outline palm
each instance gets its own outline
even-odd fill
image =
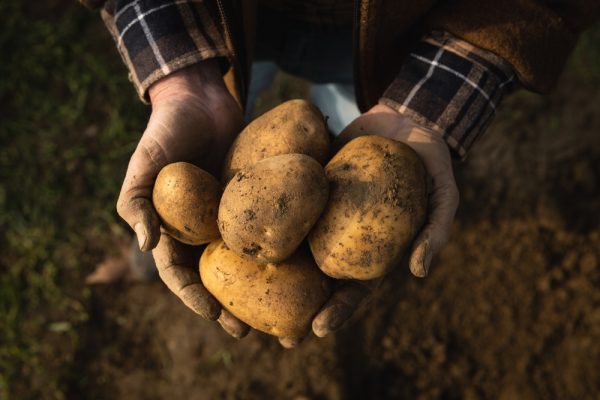
[[[242,111],[226,89],[219,72],[214,65],[206,64],[165,78],[162,83],[150,90],[153,107],[153,111],[146,129],[130,161],[117,205],[118,212],[136,232],[141,249],[147,251],[152,249],[160,277],[171,290],[192,310],[208,319],[214,320],[220,317],[227,322],[227,314],[222,315],[220,305],[206,290],[200,282],[197,270],[198,249],[180,243],[160,231],[160,221],[152,204],[152,190],[159,171],[167,164],[180,161],[192,162],[214,174],[218,173],[224,155],[234,138],[243,127]]]
[[[368,112],[355,119],[340,135],[334,144],[334,150],[339,150],[344,144],[361,135],[379,135],[403,142],[413,148],[422,160],[431,179],[432,185],[429,201],[429,210],[428,221],[415,240],[411,251],[409,265],[414,276],[423,277],[427,275],[432,256],[440,250],[447,240],[458,203],[458,193],[452,171],[452,166],[448,149],[440,135],[418,125],[409,118],[383,105],[376,105]],[[313,321],[313,330],[317,336],[325,336],[340,327],[365,300],[379,284],[380,280],[366,282],[344,281],[337,289],[330,300],[317,315]]]
[[[204,101],[195,96],[184,95],[178,98],[171,99],[166,103],[159,105],[153,112],[146,130],[139,144],[147,154],[153,154],[153,161],[158,164],[166,164],[180,161],[184,161],[192,163],[215,174],[220,169],[220,165],[227,149],[237,134],[242,129],[243,121],[241,111],[234,102],[231,107],[220,107],[221,112],[214,111],[217,105],[207,106]]]

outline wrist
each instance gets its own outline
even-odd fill
[[[383,103],[379,103],[374,106],[366,113],[386,122],[389,127],[388,129],[383,129],[384,136],[403,142],[434,142],[447,149],[447,145],[441,134],[421,125],[410,117],[403,114],[391,107]]]
[[[404,118],[403,117],[399,112],[392,108],[384,104],[380,103],[378,103],[366,112],[366,114],[383,114],[392,116],[396,116],[400,118]]]
[[[189,98],[191,97],[200,100],[215,100],[229,94],[223,80],[217,61],[212,59],[181,69],[168,75],[151,85],[148,90],[148,95],[153,106],[175,99],[184,97]]]

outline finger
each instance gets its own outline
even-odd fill
[[[324,337],[341,327],[343,323],[349,319],[364,300],[371,294],[373,283],[360,283],[353,281],[346,281],[341,284],[334,292],[329,300],[313,320],[312,325],[312,329],[315,335],[319,337]]]
[[[287,349],[291,349],[296,347],[302,342],[303,338],[297,338],[286,337],[282,338],[279,338],[279,342],[281,346]]]
[[[130,160],[126,174],[117,203],[117,212],[131,227],[136,233],[141,251],[148,251],[156,246],[160,238],[160,221],[151,201],[154,182],[160,170],[166,163],[159,146],[155,141],[143,139],[136,149]]]
[[[448,241],[455,215],[459,202],[459,193],[451,171],[450,169],[450,175],[444,174],[433,179],[433,190],[429,198],[429,213],[427,222],[415,240],[413,245],[409,263],[409,267],[413,275],[420,277],[425,277],[429,272],[431,261],[434,255],[438,253]]]
[[[248,325],[241,321],[226,310],[222,308],[218,321],[222,328],[231,336],[237,339],[240,339],[244,337],[249,333],[250,329]]]
[[[153,255],[155,259],[159,276],[167,286],[176,296],[180,298],[185,305],[204,318],[210,320],[218,320],[221,310],[220,305],[201,283],[197,266],[199,257],[199,249],[178,242],[165,233],[163,233],[157,246],[153,251]]]

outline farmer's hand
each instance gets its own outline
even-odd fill
[[[152,105],[151,117],[136,149],[131,158],[117,204],[117,212],[135,231],[142,251],[155,249],[153,253],[161,279],[189,307],[207,319],[217,319],[221,312],[219,304],[206,291],[200,282],[197,270],[197,255],[188,247],[177,242],[165,234],[161,234],[159,218],[152,204],[152,192],[155,180],[161,168],[167,164],[180,161],[191,162],[212,173],[217,174],[225,154],[230,144],[243,127],[242,111],[225,86],[216,61],[210,60],[174,73],[158,81],[150,87],[149,92]]]
[[[374,134],[390,138],[406,144],[412,148],[417,153],[424,165],[431,181],[428,206],[428,215],[424,226],[414,241],[411,251],[409,262],[411,272],[418,277],[425,277],[428,273],[432,257],[439,252],[448,241],[452,225],[459,201],[459,194],[454,177],[449,149],[441,135],[420,126],[411,119],[384,105],[378,104],[352,122],[340,135],[336,143],[338,149],[351,140],[362,135]]]
[[[218,301],[208,292],[201,282],[198,272],[198,265],[202,250],[199,246],[192,246],[184,244],[172,238],[167,233],[163,232],[157,247],[152,251],[160,277],[173,293],[181,299],[185,305],[204,318],[210,320],[217,320],[225,331],[230,335],[236,338],[242,338],[249,332],[250,327],[222,308]]]
[[[376,105],[366,113],[357,118],[341,133],[334,146],[337,150],[352,139],[362,135],[375,134],[397,140],[410,146],[419,155],[432,181],[429,197],[427,221],[413,243],[409,260],[410,271],[417,277],[425,277],[428,273],[432,257],[437,254],[448,241],[459,199],[459,195],[453,174],[451,159],[448,147],[440,135],[416,124],[413,120],[384,105]],[[374,281],[342,281],[331,298],[313,320],[313,331],[318,337],[323,337],[340,327],[371,294],[381,280]],[[283,341],[282,344],[295,345],[289,341]]]
[[[333,290],[333,294],[312,321],[312,329],[315,335],[319,337],[324,337],[341,327],[365,301],[369,299],[374,289],[379,286],[381,279],[367,281],[343,280],[334,281],[336,285]],[[280,344],[286,348],[294,348],[301,342],[303,338],[279,338]]]

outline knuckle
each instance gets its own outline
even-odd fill
[[[146,162],[150,164],[158,172],[162,167],[168,163],[169,156],[167,156],[168,152],[166,146],[159,140],[149,135],[146,140],[140,143],[137,151],[140,151],[140,157],[144,157]]]
[[[127,212],[128,206],[128,201],[121,195],[120,195],[117,201],[116,206],[116,210],[118,214],[121,218],[126,219]]]
[[[183,282],[178,286],[178,291],[182,297],[190,299],[198,299],[205,298],[201,285],[197,282]]]
[[[167,287],[174,293],[179,297],[186,292],[186,288],[190,283],[182,279],[177,272],[176,268],[171,264],[160,266],[157,262],[157,267],[158,273],[160,278]]]

